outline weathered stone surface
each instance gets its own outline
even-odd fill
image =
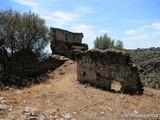
[[[52,28],[51,26],[50,31],[54,42],[55,41],[61,41],[68,42],[77,43],[81,43],[82,42],[83,34],[84,33],[75,33],[65,30],[57,28]]]
[[[75,57],[76,53],[80,51],[84,51],[88,50],[88,45],[86,44],[82,44],[83,33],[75,33],[60,29],[56,28],[50,28],[51,44],[52,54],[57,54],[65,56],[71,59],[75,59]]]
[[[111,90],[111,85],[113,80],[118,81],[120,82],[122,86],[121,90],[125,93],[135,94],[139,94],[143,93],[143,87],[139,78],[139,75],[137,67],[133,64],[131,62],[129,54],[125,52],[112,49],[110,49],[103,51],[97,49],[93,49],[85,52],[82,52],[78,54],[77,67],[77,80],[83,83],[84,82],[88,82],[100,88],[108,90]]]

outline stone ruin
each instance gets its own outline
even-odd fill
[[[88,45],[86,44],[82,44],[83,33],[74,33],[64,30],[56,28],[51,28],[50,30],[51,44],[52,54],[59,54],[57,55],[53,55],[46,58],[41,61],[40,61],[34,53],[28,50],[22,50],[14,54],[11,61],[12,65],[11,70],[8,70],[13,74],[17,76],[31,77],[35,77],[39,75],[43,74],[48,71],[53,70],[60,66],[61,65],[66,61],[65,59],[61,59],[56,56],[61,55],[77,61],[77,79],[80,83],[84,83],[86,82],[90,83],[95,86],[106,90],[111,90],[111,86],[113,81],[119,81],[121,84],[121,91],[125,93],[136,94],[142,94],[143,92],[143,86],[141,82],[139,77],[139,73],[137,67],[131,62],[129,54],[123,51],[121,51],[113,49],[104,50],[104,51],[96,49],[88,50]]]
[[[141,83],[139,76],[138,70],[136,66],[131,62],[129,54],[125,52],[113,49],[109,49],[104,51],[96,49],[93,49],[88,51],[79,53],[78,55],[77,62],[77,80],[81,83],[86,83],[84,82],[90,83],[95,86],[106,90],[111,90],[111,85],[113,81],[119,81],[121,84],[121,91],[125,93],[134,94],[142,94],[143,92],[143,86]]]
[[[52,54],[57,54],[62,55],[71,59],[74,60],[76,59],[76,56],[77,52],[81,51],[85,51],[88,50],[88,45],[86,44],[82,44],[83,33],[77,33],[69,32],[69,31],[56,28],[52,28],[51,26],[50,30],[51,46]]]

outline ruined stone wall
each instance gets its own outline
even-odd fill
[[[139,74],[136,66],[133,66],[135,65],[131,63],[129,54],[128,54],[124,52],[112,49],[110,49],[103,51],[95,49],[79,53],[77,63],[77,80],[81,82],[81,83],[88,82],[100,88],[108,90],[111,90],[111,85],[113,81],[113,80],[118,81],[120,82],[122,86],[121,90],[125,93],[127,93],[136,94],[134,93],[141,94],[143,91],[143,87],[139,78]]]
[[[57,28],[52,28],[51,26],[50,31],[51,32],[53,32],[51,34],[53,38],[53,41],[59,41],[68,42],[77,43],[81,43],[82,42],[83,34],[84,33],[75,33],[65,30]]]
[[[86,44],[82,44],[83,33],[74,33],[64,30],[56,28],[50,28],[51,45],[52,54],[57,54],[65,56],[73,60],[75,60],[75,55],[76,57],[77,52],[81,51],[85,51],[88,50],[88,45]]]
[[[88,45],[86,44],[75,43],[57,42],[53,43],[52,41],[51,46],[52,54],[56,54],[64,56],[69,58],[73,60],[76,60],[76,54],[81,51],[85,51],[88,50]]]

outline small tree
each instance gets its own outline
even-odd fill
[[[117,40],[116,43],[115,48],[118,49],[123,49],[123,42],[121,40]]]
[[[0,11],[0,47],[2,47],[4,52],[10,51],[12,56],[14,52],[24,49],[30,50],[34,52],[39,55],[40,53],[48,43],[48,39],[47,32],[48,34],[48,29],[45,24],[45,21],[38,16],[37,14],[33,13],[32,14],[30,10],[28,13],[25,13],[21,14],[20,12],[12,10],[10,7],[9,9],[1,10]],[[6,56],[7,58],[7,55]]]
[[[97,48],[104,50],[110,48],[122,49],[123,47],[123,42],[120,40],[116,41],[116,45],[115,42],[114,38],[113,40],[108,36],[106,35],[108,34],[104,34],[104,36],[97,37],[99,36],[97,36],[95,41],[94,39],[94,47]]]
[[[13,10],[10,8],[8,9],[0,10],[0,46],[2,49],[5,55],[6,60],[5,63],[5,68],[7,73],[8,69],[9,67],[10,69],[10,65],[8,53],[12,56],[10,57],[12,57],[14,53],[22,49],[24,49],[32,51],[38,55],[40,55],[41,52],[48,43],[48,29],[45,24],[45,21],[38,16],[38,15],[29,11],[30,12],[21,14],[20,12]]]

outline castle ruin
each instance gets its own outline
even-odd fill
[[[84,51],[88,50],[88,45],[86,44],[82,44],[83,33],[77,33],[69,32],[69,31],[57,28],[52,28],[51,26],[50,30],[51,46],[52,54],[57,54],[65,56],[71,59],[74,59],[75,61],[75,54],[80,51]]]
[[[53,37],[53,41],[61,41],[75,43],[81,43],[82,42],[83,34],[84,33],[75,33],[65,30],[57,28],[53,28],[51,27],[50,29],[52,33],[51,34]]]
[[[141,83],[139,76],[138,70],[136,66],[131,62],[129,54],[125,52],[113,49],[109,49],[104,51],[96,49],[95,49],[79,53],[77,63],[77,80],[82,83],[88,82],[97,87],[100,88],[111,91],[111,85],[113,81],[119,81],[121,84],[122,85],[121,90],[122,92],[132,94],[142,94],[143,92],[143,86]]]

